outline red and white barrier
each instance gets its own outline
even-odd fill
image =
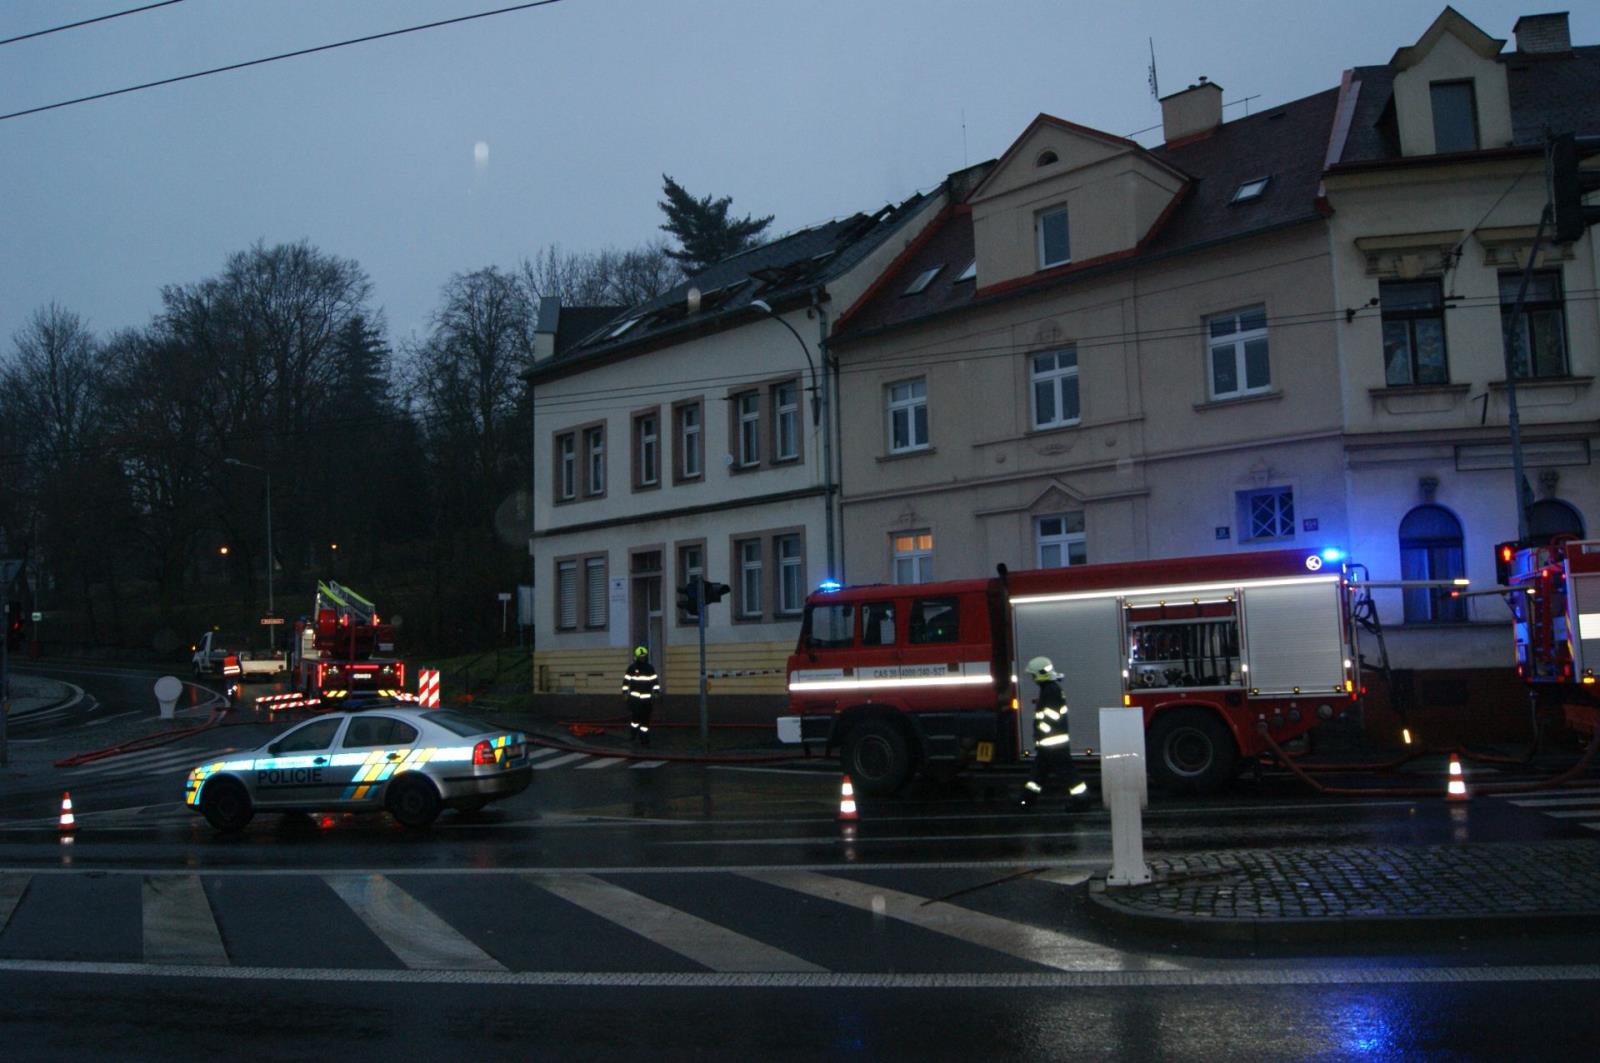
[[[439,707],[441,703],[440,686],[440,671],[435,669],[419,669],[417,698],[420,706],[425,709]]]

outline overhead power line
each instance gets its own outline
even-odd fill
[[[32,32],[0,40],[0,46],[6,45],[121,17],[171,5],[182,2],[182,0],[159,0],[161,1],[100,16]]]
[[[255,59],[48,104],[0,115],[2,121],[98,100],[293,58],[484,18],[555,4],[562,0],[534,0],[528,2],[492,10],[359,37]]]

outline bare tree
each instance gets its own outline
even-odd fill
[[[649,301],[682,281],[682,271],[669,255],[667,245],[661,240],[629,250],[609,248],[592,252],[567,253],[558,245],[549,245],[521,264],[519,277],[533,299],[556,295],[567,306],[630,306]]]

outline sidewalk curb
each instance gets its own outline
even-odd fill
[[[1433,940],[1485,932],[1494,934],[1591,932],[1600,913],[1600,906],[1586,911],[1560,911],[1502,914],[1419,916],[1409,915],[1371,916],[1226,918],[1133,911],[1123,907],[1109,894],[1104,872],[1098,872],[1089,882],[1090,915],[1111,928],[1145,936],[1240,944],[1289,944],[1357,940]]]
[[[59,680],[48,680],[46,681],[66,688],[70,691],[68,695],[25,710],[19,710],[13,705],[7,718],[14,723],[20,723],[36,715],[61,709],[77,703],[87,696],[86,691],[77,685]]]

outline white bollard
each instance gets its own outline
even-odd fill
[[[174,718],[176,702],[182,693],[183,687],[182,681],[171,675],[162,677],[154,683],[154,693],[158,701],[159,709],[159,719],[170,720]]]
[[[1107,878],[1108,887],[1149,883],[1153,877],[1143,855],[1141,811],[1148,805],[1148,788],[1145,764],[1144,722],[1141,708],[1100,708],[1101,772],[1102,799],[1111,816],[1113,852],[1113,864]]]

